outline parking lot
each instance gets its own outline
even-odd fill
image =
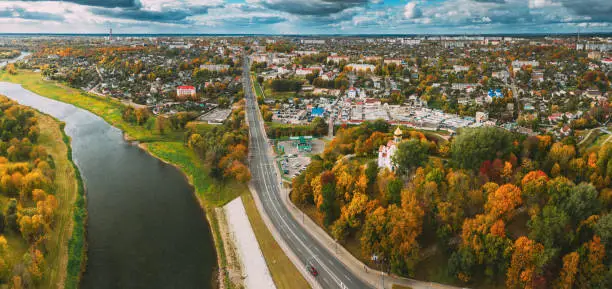
[[[317,139],[313,139],[310,144],[311,144],[311,151],[300,151],[297,146],[295,146],[293,141],[283,141],[278,143],[278,147],[283,147],[285,152],[284,154],[278,157],[278,160],[284,177],[289,178],[293,178],[301,173],[310,163],[310,155],[322,153],[325,145],[323,141]]]
[[[227,109],[215,108],[215,109],[203,115],[198,118],[199,121],[207,122],[210,124],[220,124],[228,118],[232,111],[231,109]]]

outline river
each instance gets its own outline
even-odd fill
[[[208,222],[194,195],[193,189],[179,170],[156,159],[139,148],[124,141],[122,132],[94,114],[71,105],[42,97],[23,88],[19,85],[0,82],[0,93],[25,105],[32,107],[66,122],[65,132],[72,138],[73,157],[81,173],[87,190],[87,207],[89,216],[87,229],[88,253],[87,269],[81,282],[81,289],[132,288],[213,288],[213,274],[217,264],[214,246]]]
[[[0,69],[7,65],[9,63],[14,63],[21,60],[30,55],[32,54],[29,52],[22,51],[20,55],[19,56],[12,59],[1,59],[0,62]]]

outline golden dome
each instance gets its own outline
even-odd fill
[[[397,136],[402,136],[402,132],[400,128],[399,129],[399,125],[394,132],[394,135]]]

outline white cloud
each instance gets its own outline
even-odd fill
[[[408,2],[404,7],[404,17],[408,19],[413,19],[421,17],[422,13],[418,6],[417,8],[417,3],[415,2]]]
[[[552,0],[529,0],[529,8],[533,9],[538,8],[542,8],[556,6],[560,6],[560,3],[556,3]]]

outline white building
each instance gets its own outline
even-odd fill
[[[192,97],[196,95],[196,90],[194,86],[178,86],[177,89],[177,96],[179,97],[183,97],[183,96],[187,97],[191,96]]]
[[[350,70],[360,72],[374,72],[375,68],[375,66],[370,64],[364,64],[358,63],[360,64],[354,63],[350,63],[352,64],[348,64],[344,67],[346,67]]]
[[[397,146],[402,140],[402,132],[398,126],[394,133],[394,140],[389,141],[386,145],[381,145],[379,149],[378,160],[378,167],[381,168],[385,167],[392,171],[394,171],[396,167],[392,160],[393,156],[397,150]]]
[[[327,62],[340,63],[341,61],[345,61],[347,62],[349,61],[349,57],[347,56],[343,56],[331,55],[333,56],[328,56],[326,60]]]
[[[461,72],[468,71],[470,67],[469,66],[455,65],[454,64],[453,68],[455,72]]]
[[[300,76],[304,77],[309,74],[312,74],[316,72],[317,71],[311,68],[299,68],[295,70],[295,74],[298,76]]]
[[[350,87],[348,91],[348,97],[351,98],[356,98],[357,94],[357,89],[353,87]]]
[[[475,116],[476,122],[477,123],[482,123],[488,121],[489,114],[487,113],[489,112],[476,112],[476,118]]]
[[[200,65],[200,67],[201,70],[217,71],[217,72],[221,71],[225,71],[229,69],[230,67],[229,65],[225,64],[204,64]]]
[[[539,66],[539,62],[534,60],[535,61],[526,61],[516,60],[512,62],[513,69],[516,70],[514,71],[520,70],[525,66],[530,66],[534,68]]]

